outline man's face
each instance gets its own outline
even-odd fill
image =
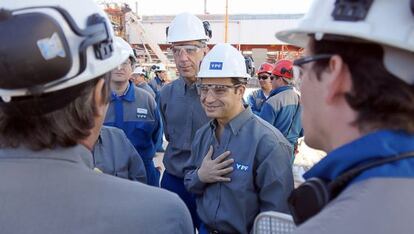
[[[300,69],[301,69],[301,74],[299,78],[301,83],[300,88],[301,93],[302,113],[302,124],[304,129],[305,135],[305,140],[306,144],[313,148],[322,149],[325,141],[324,138],[324,129],[330,126],[325,126],[324,115],[324,98],[323,100],[324,92],[324,83],[317,79],[317,74],[313,70],[312,65],[313,67],[314,62],[310,62],[312,63],[303,64]],[[310,51],[306,49],[304,56],[308,56],[311,55]]]
[[[272,88],[271,80],[270,78],[270,74],[266,72],[264,72],[259,74],[258,75],[259,83],[262,89],[265,90],[271,90]]]
[[[167,72],[165,71],[160,71],[159,73],[158,71],[158,76],[163,80],[167,80]]]
[[[281,77],[273,76],[271,78],[271,82],[272,90],[273,90],[285,85],[285,84],[282,78]]]
[[[238,113],[236,113],[239,109],[244,92],[245,87],[243,85],[239,85],[235,86],[231,81],[231,78],[201,78],[201,84],[199,88],[200,95],[200,99],[203,107],[208,117],[220,120],[228,121]]]
[[[145,79],[144,75],[138,74],[132,74],[131,77],[131,81],[136,85],[138,85],[144,82],[146,82]]]
[[[113,70],[111,72],[111,81],[114,82],[127,82],[129,79],[132,73],[132,65],[130,59],[127,59],[126,61],[119,66]]]
[[[208,49],[205,44],[199,41],[188,41],[186,42],[179,42],[173,43],[171,48],[174,57],[175,63],[180,75],[189,81],[194,82],[196,81],[196,76],[199,70],[200,64],[204,56]]]

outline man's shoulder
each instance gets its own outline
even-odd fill
[[[100,135],[103,140],[103,141],[110,140],[108,141],[113,141],[115,140],[122,143],[124,139],[127,139],[127,137],[124,132],[124,131],[116,127],[109,126],[103,125],[101,129]]]
[[[148,103],[152,106],[156,104],[156,102],[154,98],[149,92],[142,88],[134,86],[135,98],[135,102],[144,103]]]
[[[171,82],[164,85],[160,91],[161,95],[163,93],[169,92],[168,91],[177,87],[181,85],[182,85],[180,79],[181,78],[174,80]]]
[[[285,144],[289,144],[283,135],[279,130],[269,123],[261,118],[257,116],[254,116],[252,124],[254,125],[253,131],[257,132],[260,136],[266,137],[266,139],[270,139],[271,141],[285,143]]]
[[[250,96],[255,97],[255,98],[263,96],[262,93],[263,93],[262,89],[258,88],[260,89],[257,89],[251,92]]]
[[[175,194],[165,190],[138,182],[123,179],[108,175],[103,174],[89,181],[94,183],[90,188],[92,192],[83,194],[83,196],[88,196],[93,202],[102,215],[98,216],[112,217],[118,221],[121,227],[127,227],[136,228],[141,232],[149,233],[172,232],[178,229],[181,231],[189,229],[186,224],[192,221],[183,201]],[[173,222],[170,224],[167,222]],[[162,226],[157,226],[159,224]]]
[[[105,205],[106,199],[114,201],[124,201],[118,205],[120,206],[127,206],[129,211],[133,207],[134,207],[140,210],[150,210],[160,212],[174,212],[174,209],[182,209],[183,207],[182,201],[179,199],[177,195],[166,190],[134,181],[131,181],[116,177],[104,174],[94,175],[95,178],[91,178],[85,182],[94,183],[94,186],[91,186],[91,190],[95,189],[104,194],[106,194],[93,199],[102,199],[102,203]],[[156,201],[156,204],[153,202]]]
[[[348,233],[377,233],[381,234],[390,233],[412,233],[412,228],[411,221],[414,214],[414,205],[411,201],[414,190],[414,178],[373,178],[366,180],[357,182],[350,185],[336,198],[315,216],[300,226],[295,234],[316,233],[324,234],[333,233],[343,234]]]

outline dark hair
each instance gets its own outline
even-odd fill
[[[231,78],[231,81],[233,85],[243,84],[247,84],[247,78]]]
[[[76,145],[80,139],[84,139],[90,135],[90,131],[94,126],[95,122],[94,118],[97,114],[97,110],[93,100],[93,91],[97,83],[101,78],[105,79],[105,87],[102,94],[106,103],[109,102],[109,72],[107,74],[87,82],[66,89],[44,94],[37,97],[26,97],[20,100],[0,104],[0,148],[25,146],[33,150],[52,149],[56,147],[68,147]],[[65,103],[60,103],[60,107],[58,107],[53,110],[43,110],[42,106],[57,99],[63,99],[69,95],[76,97]]]
[[[347,65],[352,77],[352,90],[344,96],[350,107],[357,112],[357,117],[354,123],[362,132],[379,129],[403,130],[410,133],[414,133],[414,85],[410,85],[388,72],[383,63],[384,50],[379,44],[324,40],[318,41],[313,40],[309,46],[313,54],[335,54],[340,56]],[[320,60],[315,62],[313,67],[319,80],[321,72],[327,68],[329,60]]]

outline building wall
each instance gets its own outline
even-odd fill
[[[296,15],[233,15],[229,17],[228,32],[228,42],[234,44],[245,44],[268,45],[281,45],[285,44],[275,38],[275,32],[291,27],[296,24],[302,15],[294,14]],[[159,44],[167,44],[165,34],[165,30],[175,16],[144,16],[142,22],[148,35]],[[208,15],[204,16],[198,16],[203,20],[207,20],[210,22],[213,32],[213,36],[209,43],[210,44],[214,44],[224,42],[224,35],[225,27],[223,15]]]

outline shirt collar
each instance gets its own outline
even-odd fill
[[[250,107],[246,107],[245,109],[229,122],[226,126],[227,127],[228,125],[234,135],[237,135],[239,131],[244,125],[246,122],[252,118],[254,118],[254,115]],[[210,126],[214,132],[217,126],[217,121],[215,119],[211,121],[210,122]]]
[[[334,150],[308,171],[303,177],[307,179],[312,177],[316,177],[328,180],[333,180],[344,172],[360,164],[370,160],[389,157],[392,156],[407,152],[414,151],[414,136],[401,131],[381,130],[366,135]]]
[[[77,146],[62,148],[64,147],[57,147],[54,149],[46,149],[38,151],[34,151],[22,146],[17,148],[8,148],[0,149],[0,158],[19,159],[29,158],[48,159],[67,161],[81,165],[83,167],[93,169],[93,157],[91,151],[81,144],[75,145]]]
[[[130,80],[128,83],[128,86],[126,90],[122,96],[117,96],[115,92],[112,92],[111,99],[112,101],[118,99],[124,100],[130,102],[136,101],[135,100],[134,84],[133,86]]]
[[[156,83],[158,84],[162,84],[166,81],[164,80],[162,80],[159,76],[155,76]]]
[[[191,84],[187,84],[187,83],[184,78],[180,76],[178,79],[179,89],[179,93],[183,95],[184,95],[188,92],[186,91],[194,90],[195,93],[197,93],[196,88],[196,82],[195,82]]]

